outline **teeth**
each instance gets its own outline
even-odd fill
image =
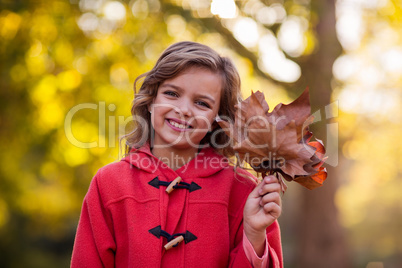
[[[170,120],[169,123],[174,126],[178,128],[182,129],[189,128],[187,126],[180,124],[174,121]]]

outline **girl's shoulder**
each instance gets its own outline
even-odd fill
[[[133,178],[142,177],[141,171],[135,168],[129,163],[125,161],[118,161],[106,165],[98,169],[98,170],[91,182],[92,187],[96,187],[98,193],[103,197],[104,201],[110,200],[118,197],[125,194],[132,194],[127,192],[128,188],[129,189],[135,188],[135,181]]]
[[[129,172],[132,167],[130,167],[129,163],[119,160],[121,161],[116,161],[108,164],[98,169],[98,170],[95,176],[99,178],[100,179],[107,177],[107,178],[124,175],[125,173]]]

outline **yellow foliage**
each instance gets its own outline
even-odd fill
[[[57,101],[59,100],[53,100],[55,101],[49,103],[45,105],[41,105],[38,109],[38,114],[39,118],[37,118],[37,124],[41,130],[48,130],[62,126],[64,121],[64,107],[61,102]]]
[[[46,54],[45,55],[41,55],[34,57],[27,56],[25,59],[28,71],[31,76],[38,76],[42,75],[50,69],[51,69],[53,64],[51,58],[50,60]]]
[[[149,6],[147,1],[143,0],[137,0],[133,2],[131,10],[132,10],[132,14],[135,15],[133,16],[139,19],[144,19],[148,16],[149,10]]]
[[[125,64],[117,63],[110,67],[110,82],[116,87],[128,88],[129,86],[129,76],[127,68]]]
[[[79,58],[74,60],[73,64],[77,71],[82,74],[87,74],[87,73],[89,70],[89,65],[88,61],[86,57],[79,57]]]
[[[21,22],[22,20],[21,16],[15,13],[11,12],[7,10],[3,10],[0,14],[0,36],[6,40],[10,40],[14,38],[20,27]]]
[[[53,58],[57,64],[59,64],[62,66],[70,66],[72,62],[74,57],[74,53],[72,45],[68,42],[63,40],[64,41],[59,40],[61,41],[57,41],[54,45],[54,53]]]
[[[48,233],[54,236],[57,235],[57,230],[64,226],[59,222],[66,213],[70,213],[75,206],[72,202],[71,195],[66,188],[56,182],[44,184],[35,183],[23,188],[24,193],[17,201],[17,205],[23,213],[35,215],[31,223],[32,224],[37,224],[46,229]]]
[[[27,72],[26,66],[22,64],[17,64],[13,66],[10,71],[10,76],[12,80],[16,82],[20,82],[24,81],[27,77],[28,73]]]
[[[40,40],[45,43],[47,44],[56,39],[58,35],[58,30],[53,19],[50,15],[47,15],[45,10],[37,10],[32,18],[31,24],[30,27],[30,34],[32,38]]]
[[[38,40],[34,40],[34,41],[29,50],[28,51],[28,55],[26,56],[32,57],[36,57],[40,55],[43,51],[43,47],[41,42]]]
[[[170,15],[166,20],[168,33],[170,36],[175,38],[178,39],[184,38],[184,37],[186,33],[186,28],[187,24],[185,20],[181,16],[177,15]]]
[[[58,169],[56,163],[52,161],[46,161],[48,162],[44,162],[40,168],[40,174],[45,178],[50,181],[59,179],[58,178],[57,173],[58,173]]]
[[[81,75],[78,71],[74,70],[69,70],[60,73],[57,75],[58,83],[58,87],[63,91],[70,91],[79,87],[82,81]]]
[[[351,141],[347,141],[343,146],[342,151],[344,156],[350,159],[357,159],[363,155],[367,154],[367,146],[365,146],[365,142],[364,141],[354,140],[349,140]]]
[[[4,200],[0,199],[0,231],[4,225],[8,222],[9,216],[8,207]]]
[[[83,144],[89,145],[89,147],[95,147],[99,145],[100,134],[99,133],[98,126],[92,123],[86,121],[80,118],[72,118],[71,126],[65,125],[67,131],[71,131],[72,136],[71,138],[67,137],[70,144],[74,146],[82,147]]]
[[[352,228],[357,225],[362,223],[367,212],[366,209],[368,202],[373,198],[373,192],[376,188],[375,181],[370,170],[363,167],[358,166],[353,168],[350,172],[348,177],[353,178],[348,181],[348,185],[342,187],[338,190],[336,194],[335,201],[337,205],[342,211],[340,219],[344,226],[348,228]]]
[[[337,192],[335,201],[340,210],[340,218],[342,223],[349,231],[349,240],[353,248],[359,249],[364,247],[366,251],[375,253],[377,257],[386,258],[398,253],[398,232],[401,219],[400,215],[402,200],[400,192],[402,185],[400,178],[402,171],[402,144],[400,140],[400,122],[389,122],[380,126],[365,120],[360,116],[359,122],[353,121],[347,121],[352,117],[347,117],[343,120],[343,125],[350,127],[354,124],[354,132],[350,132],[349,140],[344,145],[342,149],[346,157],[351,160],[344,161],[344,165],[340,166],[340,177],[344,178],[343,183]],[[376,232],[375,230],[384,226],[387,230]]]
[[[85,148],[80,148],[73,145],[71,145],[67,148],[66,148],[64,152],[63,151],[64,158],[66,162],[69,166],[74,167],[83,164],[87,162],[89,158],[89,154],[87,149]]]
[[[113,40],[110,39],[112,38],[104,38],[106,39],[99,40],[92,43],[89,49],[86,53],[92,57],[97,57],[102,58],[107,56],[111,53],[112,53],[114,47]]]
[[[110,150],[110,148],[105,147],[101,147],[97,146],[89,149],[92,154],[97,156],[101,156]]]
[[[38,105],[42,105],[50,101],[52,101],[56,93],[57,89],[57,79],[54,75],[50,74],[47,74],[49,75],[45,75],[33,89],[30,93],[32,101],[36,104]]]
[[[401,1],[397,0],[389,0],[391,1],[387,1],[386,5],[379,10],[379,14],[382,16],[389,18],[393,23],[400,24],[402,21],[401,15],[402,13],[402,5]]]
[[[316,47],[317,42],[318,42],[316,37],[315,36],[314,32],[310,29],[304,33],[305,43],[305,47],[303,53],[303,55],[309,55],[314,52],[314,51]]]
[[[53,75],[50,74],[43,77],[33,89],[30,93],[32,101],[37,107],[36,113],[34,115],[35,120],[35,124],[38,126],[38,130],[45,131],[55,128],[59,127],[64,121],[64,113],[65,107],[62,103],[58,95],[56,95],[57,91],[57,78]]]

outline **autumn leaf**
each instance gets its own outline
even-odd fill
[[[326,178],[326,170],[322,165],[325,160],[325,148],[321,141],[310,141],[313,135],[307,128],[313,121],[309,99],[309,93],[308,88],[301,95],[301,96],[291,103],[286,105],[281,103],[275,107],[270,114],[269,107],[262,92],[252,93],[250,97],[237,105],[237,111],[234,122],[230,122],[218,120],[219,125],[234,142],[234,149],[240,161],[249,163],[254,170],[263,174],[276,174],[279,179],[279,174],[287,181],[295,181],[309,189],[313,189],[321,185]],[[286,191],[286,185],[281,179],[282,191]]]

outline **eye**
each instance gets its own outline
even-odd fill
[[[168,91],[163,92],[163,94],[169,96],[174,97],[178,97],[178,94],[176,92],[168,90]]]
[[[211,108],[209,104],[204,101],[196,101],[195,103],[198,105],[203,106],[207,108]]]

